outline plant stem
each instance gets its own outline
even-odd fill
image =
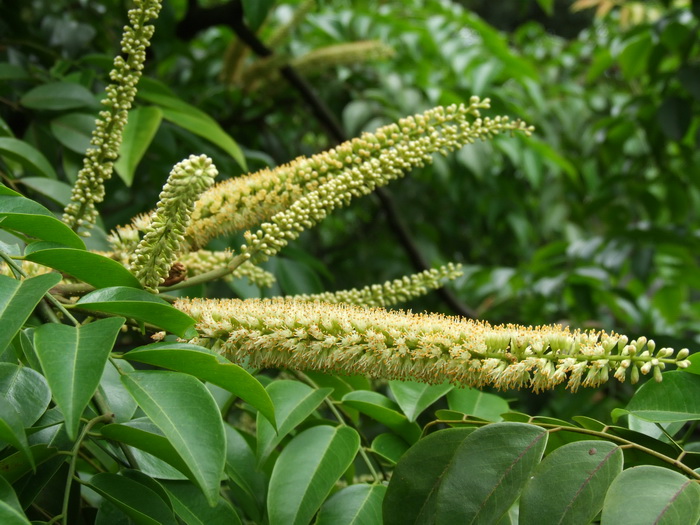
[[[238,255],[233,257],[225,267],[220,268],[203,273],[170,286],[164,287],[159,287],[159,292],[167,292],[201,284],[224,277],[230,274],[245,262],[249,260],[249,257],[245,255]]]

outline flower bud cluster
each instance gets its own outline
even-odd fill
[[[254,262],[264,261],[275,254],[291,240],[297,238],[302,231],[313,226],[325,218],[333,209],[347,205],[352,198],[369,194],[377,188],[404,175],[409,169],[431,163],[434,152],[447,153],[463,145],[490,138],[504,131],[521,131],[528,135],[533,129],[520,121],[511,122],[507,117],[479,118],[479,108],[488,107],[488,99],[482,101],[477,97],[472,97],[469,107],[464,105],[434,108],[421,115],[401,119],[398,123],[382,128],[376,134],[364,134],[362,142],[347,142],[353,149],[339,147],[338,151],[346,152],[336,161],[345,166],[334,176],[297,200],[285,210],[276,214],[255,233],[245,232],[246,244],[241,247],[241,252],[251,257]],[[467,115],[477,116],[473,123],[466,119]]]
[[[340,303],[374,307],[384,307],[407,301],[425,295],[431,290],[440,288],[445,280],[452,280],[464,274],[459,264],[449,263],[436,269],[432,269],[381,284],[375,284],[359,289],[354,289],[308,295],[304,294],[285,297],[286,300],[317,301],[334,304]]]
[[[210,158],[205,155],[197,156],[193,155],[174,166],[163,189],[156,209],[150,218],[150,223],[145,235],[136,248],[131,258],[131,270],[147,290],[156,291],[158,286],[168,275],[171,267],[182,251],[185,233],[195,201],[203,191],[212,185],[218,173]]]
[[[122,138],[122,133],[127,121],[128,113],[136,94],[136,86],[140,78],[146,57],[146,49],[149,45],[155,29],[148,21],[157,18],[161,7],[161,0],[134,0],[134,7],[128,13],[130,25],[125,26],[121,42],[121,51],[126,58],[120,55],[114,59],[114,67],[110,74],[111,83],[106,87],[106,96],[102,103],[107,107],[99,114],[83,164],[72,191],[71,201],[64,210],[63,221],[76,231],[80,226],[90,230],[95,223],[98,215],[95,205],[103,201],[105,193],[104,182],[111,177],[114,162],[118,156]]]
[[[631,370],[631,381],[636,382],[641,374],[653,372],[656,379],[660,379],[660,372],[667,364],[688,367],[688,351],[684,349],[674,356],[673,350],[665,348],[657,351],[654,343],[642,337],[630,342],[626,336],[590,331],[584,332],[556,326],[527,327],[515,325],[492,326],[487,323],[436,314],[417,314],[356,306],[281,300],[232,300],[182,299],[175,303],[176,307],[196,319],[199,336],[189,342],[216,348],[233,360],[255,367],[273,367],[305,370],[309,369],[338,374],[358,374],[397,380],[411,379],[433,384],[446,382],[469,387],[529,388],[537,392],[565,383],[573,392],[580,387],[595,387],[607,382],[611,375],[622,382],[626,379],[626,370]]]

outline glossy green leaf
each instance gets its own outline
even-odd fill
[[[327,500],[320,509],[317,520],[315,525],[382,525],[382,502],[387,489],[385,485],[355,484],[342,489]]]
[[[140,282],[120,263],[107,257],[91,252],[69,248],[54,248],[35,251],[25,256],[25,260],[44,265],[70,275],[97,288],[104,288],[114,286],[122,286],[136,288],[141,288]]]
[[[344,396],[342,400],[343,404],[356,409],[362,413],[383,424],[401,436],[409,443],[415,443],[419,438],[421,434],[421,428],[414,422],[409,421],[399,410],[399,406],[388,398],[376,392],[368,391],[355,391]]]
[[[383,504],[383,519],[385,525],[425,525],[435,523],[434,518],[437,491],[458,447],[474,430],[461,428],[441,430],[421,439],[404,454],[395,469],[387,489]]]
[[[151,324],[185,338],[189,336],[195,336],[194,328],[195,320],[171,306],[167,302],[148,292],[130,287],[117,286],[94,291],[81,298],[75,305],[88,310],[121,315]]]
[[[305,525],[309,523],[337,481],[353,461],[360,445],[360,438],[355,430],[346,426],[334,427],[323,425],[308,429],[293,438],[282,451],[274,466],[270,481],[267,506],[270,525]]]
[[[371,451],[380,456],[394,465],[398,462],[403,454],[409,449],[409,445],[404,440],[392,433],[381,433],[372,442]]]
[[[105,364],[121,327],[124,323],[124,318],[106,318],[78,327],[60,324],[45,324],[37,328],[34,333],[34,343],[36,352],[56,403],[65,417],[66,430],[71,440],[76,438],[81,415],[98,386]]]
[[[682,140],[690,127],[692,114],[691,110],[692,102],[688,99],[676,96],[669,96],[661,104],[658,110],[657,115],[659,125],[664,134],[671,140],[676,141]]]
[[[654,422],[664,423],[682,421],[700,420],[700,377],[694,374],[688,374],[682,371],[671,371],[663,374],[663,382],[649,381],[641,386],[632,398],[625,409],[614,411],[614,415],[629,413],[641,419]]]
[[[30,523],[26,516],[12,487],[4,478],[0,476],[0,522],[4,525],[29,525]]]
[[[51,399],[51,393],[47,381],[41,374],[30,368],[9,363],[0,363],[0,391],[10,405],[14,407],[20,415],[24,428],[32,426],[46,410]]]
[[[59,274],[45,274],[21,281],[0,274],[0,324],[3,328],[0,332],[0,354],[5,350],[44,295],[49,290],[62,280]]]
[[[99,473],[91,478],[88,486],[110,501],[124,512],[138,525],[177,525],[177,521],[172,511],[160,495],[147,486],[128,477],[109,473]]]
[[[257,416],[257,453],[259,464],[263,464],[270,454],[286,435],[309,416],[330,393],[331,389],[327,388],[321,389],[314,389],[298,381],[286,380],[272,382],[266,389],[275,408],[275,415],[277,426],[277,432],[267,420]]]
[[[26,455],[23,452],[19,451],[0,460],[0,476],[10,483],[14,483],[28,473],[31,472],[33,467]],[[41,464],[56,456],[59,452],[58,448],[50,447],[44,444],[30,445],[30,450],[36,466]]]
[[[34,88],[25,93],[20,99],[20,104],[30,109],[51,110],[62,110],[86,107],[92,107],[96,106],[96,101],[94,95],[86,88],[79,84],[68,82],[57,82],[40,85]]]
[[[157,459],[162,461],[176,469],[186,477],[196,483],[196,478],[194,474],[171,443],[164,435],[162,431],[146,418],[137,418],[122,424],[110,424],[103,426],[100,430],[101,434],[106,438],[121,442],[150,455]],[[173,476],[169,471],[167,479],[183,479],[178,476]],[[146,465],[139,463],[142,469],[146,472]],[[150,474],[156,476],[155,472]]]
[[[36,238],[60,243],[72,248],[85,249],[85,245],[82,239],[66,225],[55,217],[48,209],[29,199],[14,196],[0,195],[0,228],[12,232],[16,231]]]
[[[129,360],[153,365],[190,374],[223,388],[246,401],[261,412],[274,426],[274,406],[268,393],[258,380],[241,367],[233,363],[214,351],[195,345],[184,343],[156,343],[131,350],[125,357]]]
[[[138,107],[130,111],[127,123],[124,129],[120,151],[120,156],[114,165],[114,169],[127,186],[131,186],[137,167],[151,143],[160,125],[162,118],[162,111],[156,107]]]
[[[9,402],[5,396],[0,393],[0,440],[8,443],[23,453],[27,458],[34,471],[36,468],[35,462],[30,450],[21,416],[19,412],[14,405]]]
[[[622,450],[615,444],[604,441],[581,441],[565,445],[555,450],[544,459],[537,468],[521,494],[519,520],[520,525],[538,525],[542,523],[590,523],[602,509],[605,496],[614,479],[622,472],[623,460]]]
[[[95,115],[84,113],[68,113],[52,119],[50,123],[50,129],[56,139],[65,147],[83,156],[90,145],[91,136],[96,124],[96,119]]]
[[[23,177],[16,182],[26,187],[64,207],[70,202],[72,189],[70,185],[62,181],[50,179],[43,177]]]
[[[0,156],[7,158],[18,163],[28,170],[38,175],[51,179],[58,179],[57,175],[52,165],[41,152],[29,144],[21,140],[9,137],[2,137],[0,140]]]
[[[626,469],[615,479],[606,496],[602,513],[601,525],[637,525],[656,524],[661,525],[694,524],[700,520],[700,485],[678,473],[663,467],[645,465]]]
[[[541,460],[547,441],[547,431],[535,426],[521,423],[495,423],[476,430],[468,436],[458,448],[445,472],[436,497],[435,522],[439,524],[456,523],[495,523],[507,512]]]
[[[258,468],[256,456],[248,442],[243,435],[241,430],[235,428],[229,424],[225,424],[225,429],[227,440],[227,453],[225,470],[230,482],[229,487],[235,494],[237,500],[248,516],[257,521],[261,521],[265,505],[269,477]]]
[[[389,386],[392,393],[405,416],[412,422],[427,408],[451,390],[453,386],[447,383],[439,385],[432,385],[411,381],[390,381]]]
[[[449,409],[490,421],[502,421],[501,415],[509,410],[508,402],[498,395],[482,392],[476,389],[466,388],[456,388],[448,393],[447,398]]]
[[[161,482],[169,496],[177,516],[188,525],[240,525],[241,521],[238,515],[230,503],[220,497],[215,507],[210,506],[199,489],[190,483],[186,482],[168,481],[170,482]]]
[[[127,373],[134,370],[133,366],[128,362],[123,360],[113,360],[106,363],[99,384],[98,389],[110,411],[114,414],[114,422],[119,423],[129,421],[133,416],[137,408],[137,404],[123,385],[120,379],[121,373]]]
[[[191,471],[197,483],[212,506],[218,501],[219,484],[224,470],[226,447],[223,423],[217,406],[211,395],[201,382],[192,376],[176,372],[164,371],[136,371],[122,376],[122,381],[139,405],[154,424],[158,426]]]

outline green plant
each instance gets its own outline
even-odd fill
[[[271,286],[275,277],[260,266],[333,211],[447,152],[490,138],[505,151],[500,133],[529,135],[533,129],[519,121],[482,115],[490,101],[478,98],[417,113],[319,154],[210,186],[217,170],[208,156],[190,157],[174,167],[154,210],[103,236],[93,205],[100,201],[117,144],[122,143],[117,171],[129,184],[163,117],[217,146],[225,167],[247,164],[238,146],[219,124],[152,79],[138,86],[140,97],[153,105],[129,109],[137,90],[134,78],[126,80],[129,101],[116,103],[130,118],[103,113],[93,141],[110,149],[101,156],[93,151],[73,186],[98,198],[82,200],[77,189],[67,209],[64,223],[46,207],[10,188],[34,188],[39,199],[66,189],[37,143],[8,136],[0,139],[5,185],[0,186],[0,249],[5,275],[0,275],[0,518],[6,523],[48,522],[225,523],[444,523],[449,521],[610,523],[652,518],[661,522],[696,523],[700,518],[700,464],[694,427],[700,418],[700,365],[685,349],[677,353],[650,340],[594,330],[570,330],[557,326],[492,325],[432,314],[416,314],[318,302],[328,301],[388,306],[423,293],[461,274],[451,265],[382,285],[321,295],[270,299],[211,299],[216,293],[203,287],[220,279],[234,280],[229,292],[247,278],[259,289]],[[464,386],[526,387],[537,392],[568,381],[568,389],[606,386],[610,377],[635,384],[645,373],[654,375],[607,424],[579,414],[570,421],[515,412],[504,397]],[[19,98],[23,107],[37,111],[36,129],[42,129],[42,113],[94,107],[91,92],[69,77],[30,89]],[[535,139],[523,144],[561,168],[563,162],[552,149]],[[146,35],[139,9],[157,9],[159,2],[137,2],[130,21]],[[235,252],[212,239],[257,228],[233,239],[244,244]],[[49,118],[56,129],[83,121],[70,113]],[[246,15],[251,26],[262,8],[246,2]],[[40,184],[28,184],[27,172],[44,176]],[[110,79],[119,86],[123,60]],[[77,145],[54,131],[64,148]],[[89,226],[92,237],[79,237],[82,225]],[[667,364],[676,364],[683,370],[663,372]],[[67,163],[61,174],[71,180]],[[206,298],[186,299],[183,292]],[[162,340],[152,344],[145,333]]]

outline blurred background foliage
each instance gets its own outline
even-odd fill
[[[597,327],[654,338],[661,346],[694,347],[700,331],[699,289],[700,117],[699,2],[633,2],[601,0],[510,2],[417,0],[395,1],[367,0],[272,1],[166,0],[152,45],[137,107],[156,107],[154,94],[168,93],[209,115],[241,146],[250,172],[329,148],[336,143],[294,90],[281,78],[277,66],[292,65],[300,71],[349,137],[436,105],[464,102],[473,94],[492,98],[492,113],[524,119],[538,128],[532,138],[516,137],[473,145],[418,171],[388,189],[414,242],[431,266],[457,260],[465,265],[465,275],[451,286],[458,298],[480,317],[494,323],[566,323],[576,327]],[[41,165],[19,165],[8,149],[0,149],[2,182],[59,209],[77,172],[98,106],[92,93],[101,93],[128,7],[126,0],[25,0],[20,6],[0,3],[0,140],[16,138],[44,153],[57,172],[54,179],[39,179]],[[265,296],[340,289],[392,279],[416,270],[387,218],[385,206],[374,195],[339,211],[267,264],[280,281],[272,290],[259,290],[236,283],[208,288],[207,295]],[[197,129],[152,110],[142,115],[150,132],[137,140],[144,153],[109,182],[108,199],[102,207],[105,232],[151,207],[172,165],[193,152],[211,155],[224,178],[243,174],[243,168],[217,142],[197,134]],[[617,385],[604,392],[522,398],[524,411],[567,417],[573,414],[606,414],[633,390]],[[275,54],[263,60],[241,43],[224,15],[232,5],[243,8],[246,24]],[[434,294],[404,307],[452,313]],[[62,97],[37,97],[38,87],[59,82],[74,87]],[[240,245],[240,239],[214,240],[215,247]],[[90,241],[95,248],[105,247],[98,233]]]

